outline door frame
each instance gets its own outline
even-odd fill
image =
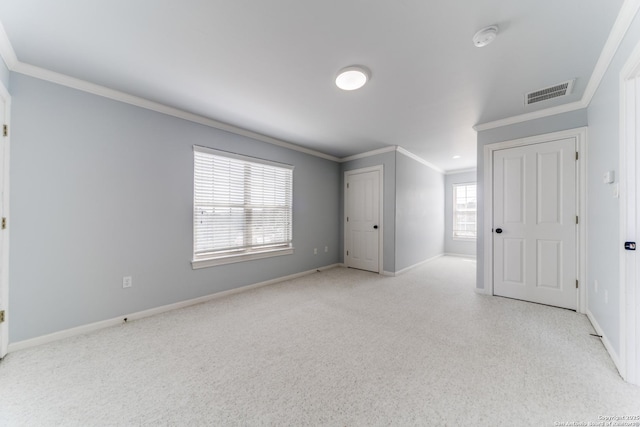
[[[0,358],[4,357],[8,350],[8,326],[10,318],[9,305],[9,234],[9,228],[3,230],[2,243],[0,262],[2,266],[0,278],[0,291],[1,299],[4,303],[5,317],[5,321],[0,324]],[[10,141],[11,134],[10,130],[6,137],[0,136],[2,140],[0,156],[3,168],[1,180],[1,185],[2,197],[0,201],[3,207],[2,214],[9,222],[9,189]],[[5,116],[1,124],[6,124],[10,128],[11,97],[5,86],[0,81],[0,102],[5,102]]]
[[[586,311],[587,285],[585,281],[587,252],[586,243],[586,226],[587,222],[586,209],[586,172],[587,158],[586,153],[587,127],[573,129],[506,141],[488,144],[484,146],[483,202],[484,206],[484,246],[483,250],[484,258],[484,283],[483,294],[494,295],[493,282],[494,277],[493,270],[493,205],[493,151],[549,142],[561,139],[576,138],[576,148],[579,154],[576,166],[576,192],[577,196],[576,205],[576,211],[579,218],[576,233],[576,273],[579,284],[577,295],[577,312],[584,314]]]
[[[384,165],[378,165],[374,166],[350,170],[344,172],[343,187],[343,252],[344,265],[348,267],[347,256],[347,200],[347,178],[351,175],[376,171],[379,173],[379,220],[378,268],[378,274],[383,274],[384,270],[383,261],[383,250],[384,246],[383,243],[384,229],[385,231],[383,214],[384,206],[384,200],[383,196],[384,192]]]
[[[637,217],[639,213],[638,205],[640,201],[640,175],[636,171],[639,164],[637,144],[640,144],[640,122],[637,118],[640,113],[638,109],[640,77],[640,42],[629,57],[620,73],[620,214],[620,242],[619,246],[620,256],[620,352],[617,366],[624,380],[640,386],[640,311],[638,307],[640,303],[640,261],[635,252],[626,251],[623,246],[624,241],[637,241],[640,230],[640,222]]]

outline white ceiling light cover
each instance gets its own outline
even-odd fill
[[[349,91],[358,89],[365,85],[370,78],[370,72],[365,67],[359,66],[350,66],[341,70],[336,78],[335,82],[338,87],[343,90]]]

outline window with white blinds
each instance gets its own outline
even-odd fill
[[[453,184],[453,238],[460,239],[476,239],[477,235],[477,228],[476,224],[477,212],[477,187],[476,183],[466,183],[462,184]]]
[[[197,146],[194,146],[194,242],[193,267],[196,268],[292,253],[292,184],[293,166],[286,165]]]

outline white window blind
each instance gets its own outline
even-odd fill
[[[205,266],[275,255],[281,255],[283,251],[291,254],[292,244],[292,166],[262,160],[225,152],[194,146],[194,269],[198,261],[218,260],[219,261],[197,266]]]
[[[477,235],[476,217],[477,207],[476,183],[467,183],[463,184],[453,184],[453,238],[468,239],[476,239]]]

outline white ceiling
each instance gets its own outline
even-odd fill
[[[471,126],[580,100],[622,4],[622,0],[332,0],[316,1],[294,0],[137,0],[86,1],[4,0],[0,3],[0,18],[19,61],[82,79],[341,158],[396,144],[447,171],[476,166],[476,133]],[[360,63],[372,70],[372,80],[361,90],[346,93],[336,88],[333,78],[342,67]],[[524,93],[575,78],[573,95],[524,107]],[[496,23],[501,32],[493,44],[477,49],[470,39],[479,28]]]

